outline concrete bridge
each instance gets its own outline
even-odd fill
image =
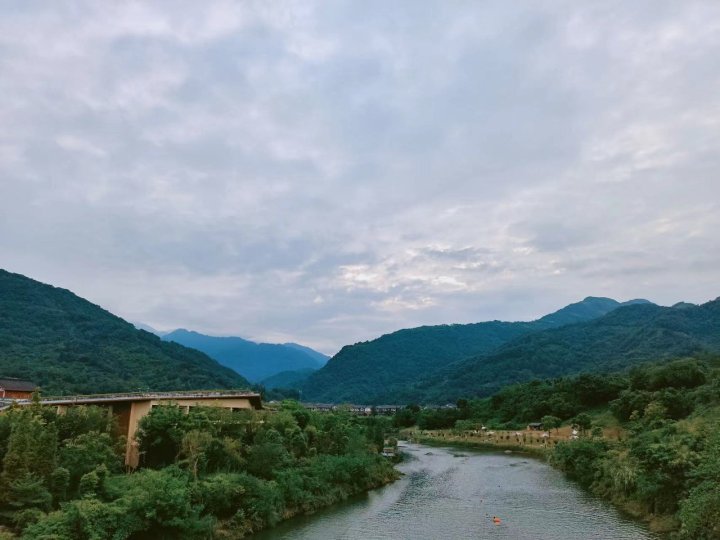
[[[140,420],[149,413],[154,406],[170,404],[184,408],[187,413],[191,407],[218,407],[235,410],[262,409],[261,396],[254,392],[225,390],[215,391],[165,392],[123,393],[52,397],[42,398],[40,403],[45,406],[56,406],[59,414],[63,414],[68,407],[86,405],[106,407],[116,416],[121,433],[127,437],[125,464],[133,469],[138,466],[140,458],[136,436]],[[13,402],[20,406],[32,405],[32,400],[18,400]]]

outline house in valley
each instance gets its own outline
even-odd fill
[[[30,399],[33,392],[37,389],[37,385],[29,381],[15,378],[3,377],[5,378],[0,378],[0,399],[8,400],[21,399]]]

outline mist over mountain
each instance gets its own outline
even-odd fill
[[[293,343],[287,344],[278,344],[258,343],[238,337],[215,337],[184,329],[179,329],[163,335],[162,340],[174,342],[202,351],[215,360],[239,373],[252,382],[259,382],[280,372],[307,369],[317,370],[327,362],[326,356],[307,347]]]
[[[167,343],[149,332],[137,329],[131,324],[67,290],[44,284],[21,275],[0,270],[0,374],[29,379],[38,384],[46,394],[95,393],[124,391],[241,388],[250,384],[241,376],[200,352],[174,343]]]
[[[325,365],[330,358],[329,356],[306,346],[291,342],[281,344],[284,346],[299,350],[316,359],[319,363],[321,367]]]
[[[167,331],[161,331],[156,329],[151,326],[144,323],[138,322],[134,322],[132,323],[137,329],[146,331],[161,337],[168,333]]]
[[[407,395],[407,388],[417,382],[441,371],[449,365],[468,357],[490,353],[506,343],[535,332],[593,319],[609,313],[625,304],[609,298],[589,297],[572,304],[532,322],[509,322],[493,321],[477,323],[430,326],[400,330],[373,340],[344,347],[322,369],[310,376],[303,386],[303,394],[306,398],[319,401],[388,402]],[[632,300],[631,304],[651,304],[646,300]]]

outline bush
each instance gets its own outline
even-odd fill
[[[593,483],[596,478],[596,474],[600,467],[600,460],[604,457],[608,447],[607,443],[593,439],[581,439],[574,441],[562,442],[556,445],[554,451],[551,455],[551,462],[566,473],[569,477],[575,480],[585,487],[589,487]]]

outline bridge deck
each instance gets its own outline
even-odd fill
[[[95,404],[123,402],[149,401],[154,400],[167,401],[193,399],[210,399],[247,398],[252,402],[260,402],[261,397],[259,393],[242,390],[215,390],[211,391],[188,391],[166,392],[142,392],[99,394],[66,396],[52,396],[43,398],[39,401],[43,405],[64,405]],[[14,400],[19,405],[30,405],[33,400]],[[0,408],[4,407],[0,402]]]

